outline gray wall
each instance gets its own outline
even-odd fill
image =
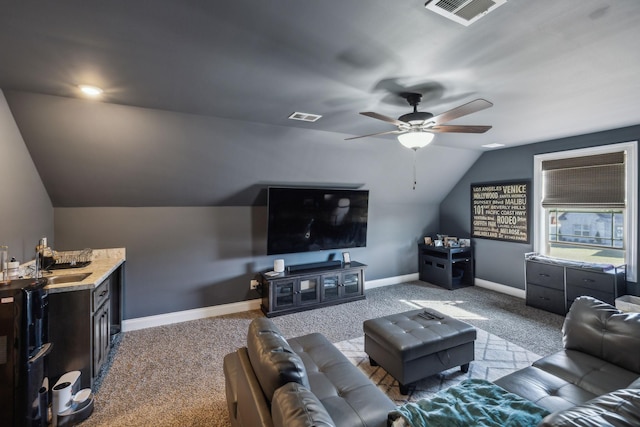
[[[62,250],[89,247],[127,247],[127,256],[124,318],[128,319],[247,300],[258,297],[257,293],[249,290],[249,282],[258,271],[272,269],[274,258],[284,258],[287,265],[321,261],[333,253],[340,259],[341,251],[330,251],[280,256],[266,256],[266,206],[248,207],[178,207],[102,208],[55,208],[55,222],[56,248]],[[369,265],[365,275],[367,280],[384,278],[417,272],[416,244],[427,231],[438,229],[438,206],[386,204],[373,193],[370,198],[368,237],[367,247],[350,250],[352,259]]]
[[[368,264],[366,280],[384,279],[417,272],[416,243],[429,231],[438,230],[438,204],[480,154],[474,151],[454,149],[436,144],[415,153],[391,139],[344,141],[345,134],[275,126],[42,95],[7,92],[7,100],[35,164],[53,201],[55,224],[55,247],[58,251],[85,248],[127,247],[127,260],[124,316],[128,319],[257,298],[258,294],[249,292],[249,281],[257,271],[271,269],[274,257],[266,257],[266,186],[275,185],[351,186],[370,190],[370,201],[367,248],[352,250],[352,259]],[[283,256],[289,265],[326,260],[331,251]],[[413,190],[414,163],[416,167],[417,187]],[[441,168],[451,172],[442,175]]]
[[[12,115],[2,92],[0,90],[0,245],[9,245],[9,256],[13,257],[22,262],[33,258],[36,244],[41,237],[46,236],[53,240],[53,207]]]
[[[441,227],[444,233],[459,236],[469,236],[471,231],[470,206],[470,185],[474,183],[509,180],[530,179],[533,186],[533,155],[594,146],[640,140],[640,125],[615,130],[571,137],[529,145],[487,152],[482,155],[446,197],[440,206]],[[533,250],[533,238],[529,244],[510,243],[484,239],[473,239],[476,263],[476,277],[520,289],[524,289],[524,254]],[[628,283],[628,291],[639,295],[637,283]],[[640,229],[639,223],[636,229]]]

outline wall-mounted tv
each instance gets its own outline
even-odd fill
[[[364,247],[366,243],[369,190],[340,189],[271,187],[268,190],[268,209],[267,254],[269,255]]]

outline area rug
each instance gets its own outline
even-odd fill
[[[364,336],[357,338],[336,343],[335,346],[356,366],[389,397],[398,405],[430,397],[439,391],[461,382],[466,379],[480,379],[492,381],[512,372],[528,366],[541,357],[497,336],[491,334],[477,327],[477,338],[475,344],[475,359],[470,365],[469,372],[462,373],[459,367],[448,370],[415,383],[415,388],[411,388],[408,395],[402,395],[399,391],[398,382],[380,366],[372,367],[364,350]]]

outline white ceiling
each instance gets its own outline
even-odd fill
[[[339,139],[392,129],[391,125],[357,114],[361,111],[375,111],[395,118],[411,110],[396,94],[408,90],[425,94],[420,108],[437,114],[476,98],[484,98],[494,103],[494,107],[460,119],[451,124],[493,125],[493,129],[482,135],[438,134],[433,144],[476,150],[484,144],[499,143],[510,146],[639,124],[640,74],[640,0],[511,0],[467,28],[424,9],[424,0],[342,0],[312,1],[290,0],[248,1],[111,0],[3,1],[0,17],[0,90],[80,98],[77,84],[94,84],[106,90],[102,102],[274,125],[319,130],[338,134]],[[324,115],[314,124],[286,120],[295,111]],[[394,139],[390,135],[349,144]]]

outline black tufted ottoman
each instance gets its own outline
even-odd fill
[[[463,373],[468,371],[470,362],[474,360],[474,342],[476,338],[476,329],[471,325],[431,309],[419,309],[374,319],[366,320],[363,324],[365,339],[365,351],[368,355],[373,366],[380,365],[399,382],[400,394],[408,394],[408,385],[419,380],[459,365]]]

